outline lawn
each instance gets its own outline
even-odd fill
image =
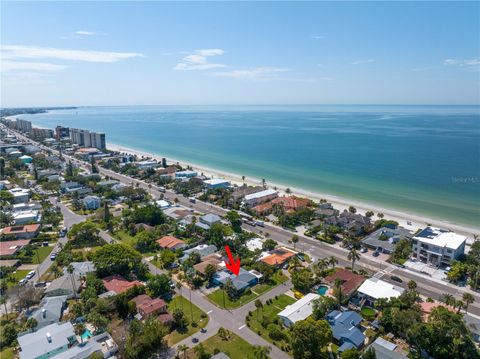
[[[228,338],[222,338],[217,334],[202,343],[206,350],[212,355],[215,349],[216,349],[224,353],[232,359],[254,359],[253,346],[232,332],[228,331]],[[193,359],[198,357],[195,354],[193,349],[187,350],[187,359]],[[183,352],[180,356],[180,358],[183,358]]]
[[[209,319],[203,311],[199,308],[193,304],[190,307],[190,301],[184,297],[178,295],[173,298],[173,300],[168,303],[168,309],[171,314],[175,308],[181,308],[189,322],[189,324],[186,331],[181,333],[176,330],[166,336],[167,341],[168,345],[173,345],[177,343],[187,337],[188,337],[207,325]],[[191,325],[192,319],[193,314],[193,321],[198,324],[195,328]],[[202,313],[206,317],[202,319]]]
[[[375,310],[369,307],[363,307],[361,310],[361,314],[364,319],[369,320],[373,320],[375,317]]]
[[[251,330],[261,336],[266,340],[272,343],[280,348],[286,348],[289,344],[289,339],[278,340],[276,341],[269,337],[269,331],[262,326],[262,318],[264,317],[268,318],[268,322],[272,323],[276,320],[279,320],[278,313],[282,311],[286,306],[291,304],[295,302],[295,299],[286,295],[281,295],[276,298],[278,299],[273,299],[272,303],[267,305],[268,304],[262,303],[264,304],[263,308],[258,309],[252,312],[251,316],[247,317],[247,324]],[[288,332],[280,323],[279,326],[288,338]]]
[[[10,288],[18,284],[18,282],[26,276],[30,271],[31,270],[16,270],[13,274],[12,272],[12,277],[16,280],[13,282],[9,281],[7,282],[7,286]],[[3,359],[3,358],[4,357],[0,358]]]
[[[3,359],[13,359],[15,356],[15,351],[11,348],[6,348],[0,352],[0,358]]]
[[[126,231],[121,230],[116,232],[115,231],[114,237],[121,241],[123,243],[133,248],[137,242],[135,238],[126,232]]]
[[[53,247],[47,246],[40,246],[42,247],[38,247],[34,252],[34,254],[32,257],[32,264],[38,264],[42,263],[45,259],[50,253],[52,251]]]
[[[257,298],[261,295],[280,284],[286,281],[287,277],[280,272],[276,272],[269,283],[259,284],[251,288],[251,290],[246,293],[241,295],[238,299],[232,300],[223,289],[218,289],[207,296],[214,304],[221,308],[224,308],[224,298],[225,300],[225,305],[226,309],[234,309],[240,307]]]

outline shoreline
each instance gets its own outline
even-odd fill
[[[306,197],[317,202],[321,199],[325,199],[341,212],[350,206],[354,206],[358,212],[364,214],[368,211],[374,211],[374,219],[379,212],[384,214],[386,219],[393,220],[399,223],[399,225],[413,231],[424,227],[428,224],[433,226],[451,230],[459,234],[465,235],[469,237],[466,243],[470,243],[473,239],[473,234],[480,234],[480,229],[462,225],[456,224],[446,221],[415,214],[410,214],[400,211],[380,207],[376,205],[318,192],[310,191],[299,188],[267,181],[267,186],[273,188],[275,186],[280,196],[287,194],[285,191],[288,187],[291,191],[290,195],[296,195]],[[185,161],[158,155],[153,153],[142,151],[118,144],[108,142],[107,149],[115,151],[133,154],[142,157],[149,157],[155,159],[160,162],[162,158],[166,158],[167,162],[172,163],[177,163],[183,167],[189,166],[198,172],[208,177],[216,177],[225,179],[229,181],[233,184],[241,185],[245,183],[248,185],[262,185],[261,179],[253,177],[246,177],[244,182],[242,176],[231,172],[215,169]],[[410,226],[407,222],[411,222]]]
[[[480,234],[480,227],[476,228],[465,224],[456,224],[446,220],[432,218],[427,215],[423,215],[392,209],[382,207],[382,206],[330,194],[307,190],[273,182],[267,181],[267,187],[275,187],[281,196],[286,194],[285,189],[289,188],[292,194],[309,198],[317,202],[321,199],[325,199],[331,203],[335,209],[342,211],[350,206],[354,206],[358,212],[364,214],[368,211],[372,211],[375,213],[373,218],[377,218],[375,214],[382,212],[385,216],[385,218],[393,220],[399,223],[399,225],[414,232],[419,228],[423,228],[428,224],[433,226],[451,230],[459,234],[468,236],[467,244],[473,242],[473,234]],[[139,156],[150,157],[161,161],[161,158],[166,158],[168,162],[178,163],[184,167],[189,166],[208,177],[217,177],[227,179],[233,184],[241,185],[245,183],[248,185],[262,185],[261,178],[247,177],[242,182],[242,176],[238,174],[201,165],[196,164],[189,161],[180,160],[132,148],[119,144],[107,142],[107,148],[111,150],[135,154]],[[37,124],[32,121],[32,125],[38,128],[48,128]],[[13,115],[5,118],[15,118],[20,115]],[[411,225],[407,223],[411,221]]]

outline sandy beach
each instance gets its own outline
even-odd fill
[[[266,178],[267,186],[277,189],[281,195],[285,195],[287,187],[291,190],[291,194],[306,197],[317,202],[322,198],[332,203],[335,209],[342,211],[350,206],[354,206],[358,212],[364,214],[368,211],[373,211],[376,219],[376,213],[383,213],[386,219],[390,219],[396,221],[402,226],[413,231],[426,226],[427,224],[442,228],[451,230],[469,237],[467,243],[473,242],[473,234],[480,234],[480,229],[456,224],[446,221],[398,211],[379,207],[375,205],[321,193],[308,191],[302,189],[271,182]],[[183,167],[190,166],[199,173],[207,177],[213,177],[227,179],[233,184],[241,185],[245,183],[249,185],[261,185],[262,182],[260,178],[247,177],[244,182],[241,175],[197,165],[196,164],[166,157],[168,163],[177,163]],[[159,156],[152,153],[145,152],[109,142],[107,146],[109,150],[117,151],[160,160],[165,156]]]

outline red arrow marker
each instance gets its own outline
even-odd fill
[[[238,259],[235,261],[228,245],[226,245],[225,248],[229,261],[230,262],[225,261],[225,264],[226,266],[233,274],[238,276],[240,268],[240,258],[236,258]]]

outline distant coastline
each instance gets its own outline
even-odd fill
[[[194,144],[199,148],[202,155],[198,156],[196,152],[191,152],[192,157],[185,153],[173,155],[179,151],[166,151],[159,148],[169,148],[168,142],[164,142],[165,136],[159,136],[157,140],[162,142],[162,146],[154,145],[150,142],[153,134],[148,132],[150,127],[145,127],[145,141],[139,139],[138,131],[132,130],[132,135],[125,139],[118,135],[120,129],[125,132],[137,124],[140,129],[145,123],[143,119],[144,112],[151,111],[141,106],[137,113],[130,115],[130,110],[126,111],[135,122],[131,121],[130,127],[118,126],[125,123],[122,116],[124,108],[116,108],[111,110],[107,108],[100,110],[96,108],[83,109],[79,108],[78,115],[69,111],[54,111],[51,116],[40,116],[38,121],[36,116],[25,116],[25,118],[31,120],[35,125],[40,124],[41,127],[54,127],[54,123],[69,126],[80,126],[89,129],[106,131],[107,139],[107,147],[111,149],[121,149],[125,152],[137,153],[141,155],[158,158],[165,157],[171,161],[178,162],[191,165],[200,172],[207,174],[213,174],[230,179],[236,183],[242,183],[241,174],[246,175],[247,182],[258,184],[262,181],[259,174],[257,178],[243,168],[236,169],[235,163],[239,161],[233,157],[231,164],[226,168],[218,164],[208,164],[212,161],[203,161],[205,155],[200,144]],[[388,217],[406,225],[407,220],[412,222],[411,228],[416,229],[428,223],[468,234],[480,232],[476,225],[459,221],[424,211],[417,211],[396,206],[394,202],[385,201],[378,203],[375,199],[369,200],[366,192],[362,199],[348,199],[356,196],[351,197],[344,191],[341,195],[337,193],[333,194],[329,189],[306,189],[301,185],[289,180],[288,176],[283,176],[281,181],[278,176],[267,174],[261,176],[266,178],[268,186],[280,189],[290,188],[295,194],[309,197],[313,199],[324,198],[333,202],[340,209],[346,208],[350,205],[354,205],[359,211],[372,210],[376,213],[381,212]],[[109,116],[114,116],[115,120],[103,122],[102,115],[107,109]],[[457,106],[451,111],[461,111],[469,106]],[[256,173],[262,173],[264,169],[268,169],[269,165],[262,165],[262,169],[255,170]],[[83,124],[85,116],[82,114],[87,111],[91,118]],[[227,159],[229,152],[219,154]],[[109,131],[108,127],[113,125],[114,131]],[[363,185],[356,179],[354,184]],[[411,198],[418,200],[413,192]],[[196,141],[201,134],[191,139]],[[168,109],[173,108],[167,106],[166,114],[168,115]],[[103,128],[99,128],[98,123],[102,124]],[[95,118],[95,124],[91,119]],[[117,110],[119,115],[117,120]],[[152,121],[149,116],[148,121]],[[202,156],[202,160],[197,159]],[[253,163],[257,166],[261,164]],[[207,145],[207,149],[211,148]]]

